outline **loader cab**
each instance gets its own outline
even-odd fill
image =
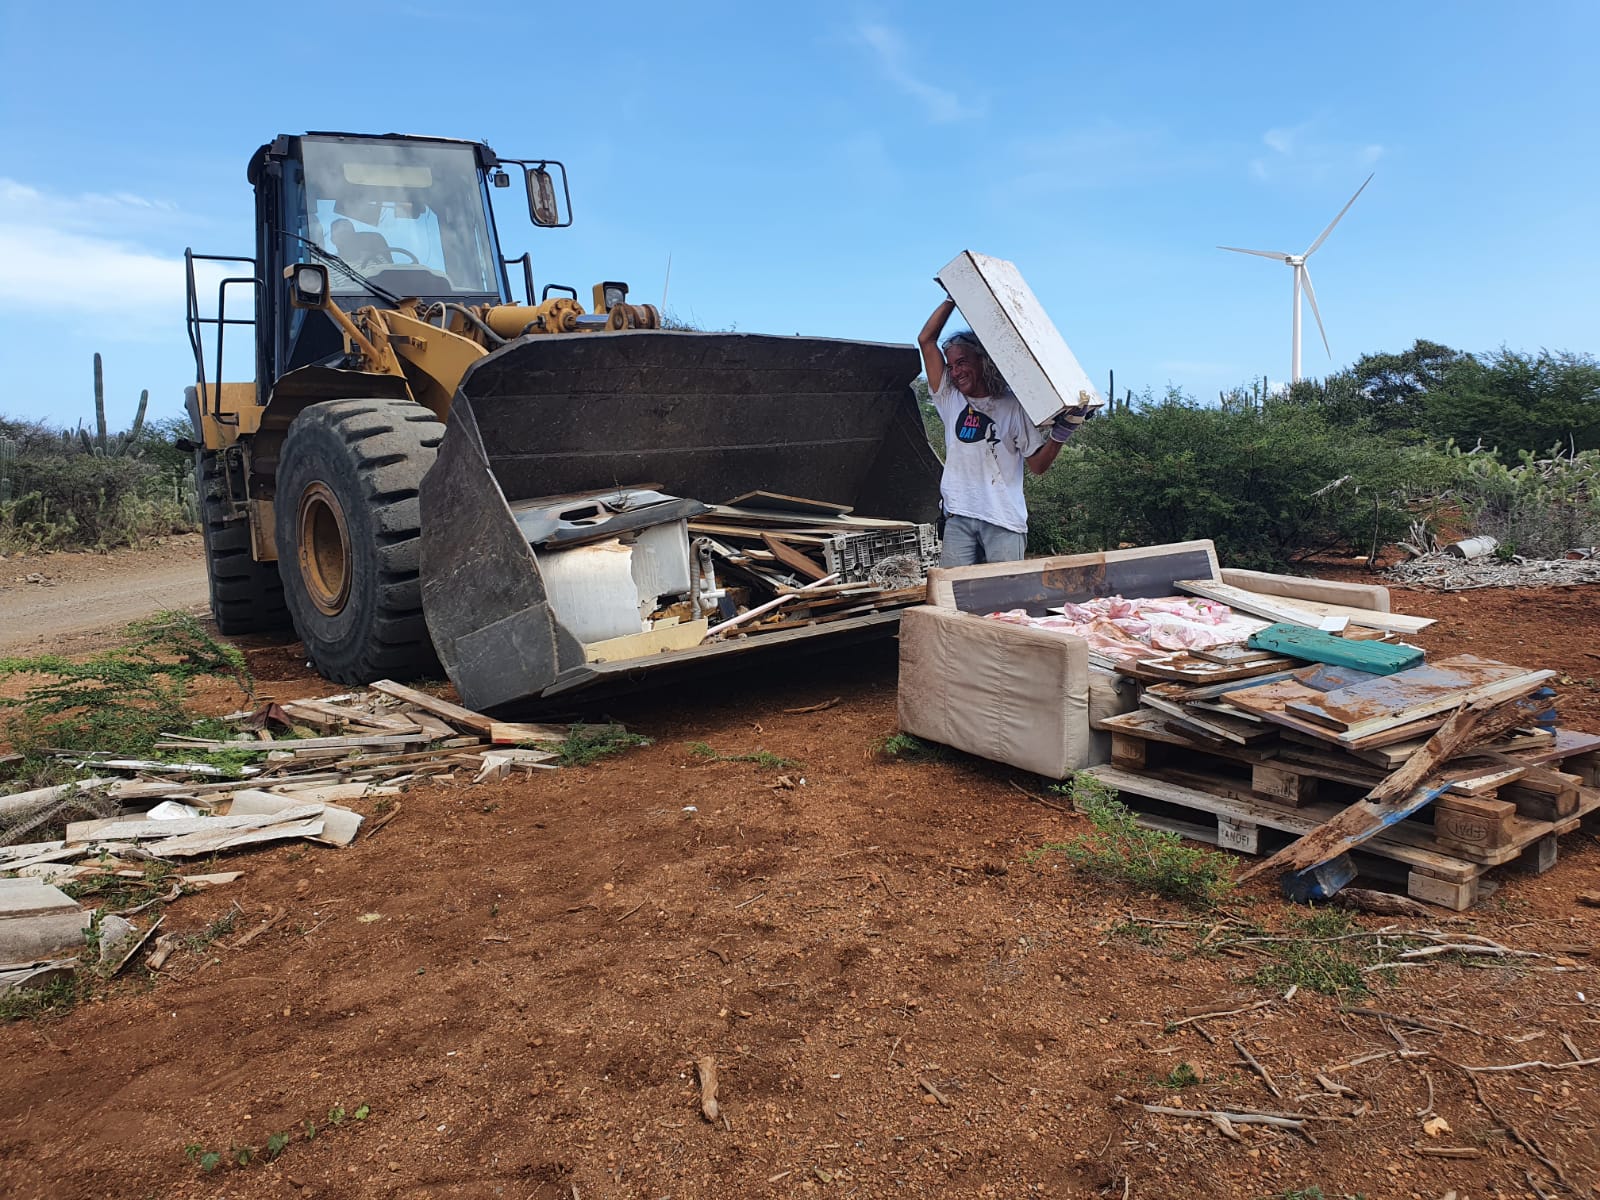
[[[511,296],[490,202],[489,182],[502,175],[494,152],[480,143],[431,138],[316,133],[281,137],[257,151],[248,172],[256,194],[257,258],[264,281],[282,280],[285,267],[308,262],[327,266],[330,301],[347,312],[366,306],[393,307],[391,297],[470,306],[507,302]],[[292,307],[280,287],[264,287],[257,319],[257,378],[263,399],[272,382],[293,369],[326,361],[342,351],[342,335],[323,312]]]

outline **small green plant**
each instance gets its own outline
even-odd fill
[[[1127,920],[1116,923],[1106,930],[1107,937],[1130,941],[1152,948],[1161,947],[1164,941],[1159,929],[1143,922]]]
[[[0,698],[0,709],[10,710],[4,733],[24,759],[61,749],[110,752],[120,756],[147,755],[164,730],[187,728],[192,722],[184,707],[189,683],[202,675],[233,678],[248,696],[253,686],[243,654],[237,648],[217,641],[188,613],[169,611],[127,626],[125,645],[78,662],[59,655],[0,659],[0,679],[13,675],[43,676],[16,698]]]
[[[37,987],[15,987],[0,995],[0,1024],[22,1019],[36,1019],[48,1013],[65,1010],[75,1004],[79,994],[79,984],[69,975],[49,981]]]
[[[1199,1085],[1202,1081],[1200,1076],[1191,1065],[1185,1062],[1177,1065],[1171,1070],[1167,1076],[1157,1081],[1158,1086],[1171,1090],[1178,1090]]]
[[[207,1151],[201,1143],[190,1143],[184,1149],[185,1157],[191,1162],[197,1165],[202,1172],[209,1173],[215,1170],[222,1162],[222,1155],[214,1151]]]
[[[1344,1193],[1336,1197],[1327,1195],[1319,1185],[1310,1185],[1304,1188],[1292,1189],[1276,1194],[1271,1200],[1366,1200],[1364,1193],[1352,1194]]]
[[[1271,955],[1250,977],[1252,983],[1278,991],[1293,985],[1327,995],[1358,996],[1368,993],[1371,974],[1392,977],[1393,973],[1380,969],[1410,944],[1402,937],[1369,938],[1347,912],[1333,909],[1320,909],[1294,917],[1279,935],[1255,935],[1254,944]]]
[[[186,940],[187,947],[194,951],[202,951],[218,940],[228,936],[234,932],[238,914],[238,908],[231,908],[197,934],[190,935]]]
[[[343,1123],[346,1116],[346,1112],[342,1105],[336,1105],[330,1107],[327,1117],[327,1124],[331,1126],[337,1126]]]
[[[588,766],[601,758],[633,748],[651,745],[651,739],[631,732],[619,724],[592,725],[577,723],[569,726],[567,736],[562,742],[555,744],[554,749],[562,766]]]
[[[291,1135],[285,1132],[280,1132],[270,1136],[267,1141],[265,1155],[268,1162],[274,1161],[283,1151],[291,1141]]]
[[[247,1167],[257,1154],[253,1147],[236,1145],[230,1148],[230,1156],[239,1168]]]
[[[720,752],[703,742],[694,742],[689,744],[690,753],[696,757],[712,762],[739,763],[753,763],[770,769],[797,768],[802,765],[797,761],[773,754],[765,750],[739,754],[727,754]]]
[[[1143,892],[1151,892],[1206,908],[1219,902],[1232,887],[1228,858],[1218,853],[1184,845],[1178,834],[1139,827],[1133,813],[1117,799],[1116,791],[1081,773],[1057,790],[1071,796],[1074,807],[1090,821],[1091,831],[1066,843],[1046,843],[1028,857],[1034,862],[1045,853],[1063,852],[1076,868],[1093,877],[1125,883]]]
[[[874,749],[881,758],[900,761],[937,761],[945,758],[948,752],[945,747],[934,743],[929,743],[903,732],[897,732],[879,740]]]

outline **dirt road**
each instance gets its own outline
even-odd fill
[[[0,654],[75,653],[96,648],[98,643],[133,620],[166,609],[204,611],[207,601],[206,573],[199,535],[174,537],[152,547],[101,554],[82,552],[7,558],[0,562]]]

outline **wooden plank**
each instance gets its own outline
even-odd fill
[[[737,541],[746,540],[756,543],[762,543],[762,533],[760,529],[726,525],[696,519],[689,522],[689,531],[696,535],[705,535]],[[785,537],[790,542],[821,547],[831,542],[831,535],[803,533],[786,530]]]
[[[489,731],[489,739],[492,744],[510,746],[526,742],[537,743],[558,743],[566,741],[571,732],[565,727],[545,724],[494,722]]]
[[[1328,691],[1320,700],[1290,702],[1286,708],[1295,715],[1345,730],[1361,724],[1379,721],[1391,723],[1451,708],[1484,695],[1494,694],[1512,684],[1541,674],[1521,667],[1464,654]]]
[[[408,702],[423,710],[441,718],[460,728],[469,729],[479,733],[487,733],[493,721],[490,717],[389,680],[380,680],[369,685],[372,689]]]
[[[299,718],[303,713],[308,718],[315,716],[324,720],[386,731],[395,734],[417,733],[417,724],[401,714],[374,714],[355,708],[315,699],[302,699],[283,702],[280,706],[289,716]]]
[[[741,494],[728,501],[727,507],[742,507],[772,512],[778,515],[819,515],[844,516],[853,512],[853,506],[836,504],[825,501],[759,490]]]
[[[1505,801],[1449,795],[1443,795],[1434,802],[1434,836],[1443,847],[1482,851],[1495,849],[1510,844],[1513,837],[1513,826],[1517,813],[1515,805]]]
[[[1385,632],[1413,634],[1433,625],[1436,619],[1356,608],[1308,599],[1271,596],[1211,580],[1180,580],[1173,585],[1180,590],[1225,604],[1236,610],[1277,622],[1286,622],[1316,628],[1328,617],[1343,618],[1353,625]]]
[[[1256,795],[1281,803],[1296,807],[1317,799],[1316,779],[1282,767],[1265,764],[1252,764],[1251,789]]]
[[[696,620],[661,626],[650,630],[586,644],[584,648],[585,660],[589,662],[605,662],[644,657],[663,652],[692,648],[704,641],[709,625],[705,617]]]
[[[809,580],[820,580],[830,573],[824,567],[792,545],[780,538],[764,531],[761,535],[764,544],[780,563]]]
[[[25,816],[77,794],[86,793],[115,782],[112,778],[94,777],[70,783],[8,794],[0,797],[0,821],[12,816]]]
[[[1554,675],[1553,671],[1532,671],[1518,677],[1451,692],[1446,691],[1387,715],[1349,721],[1337,739],[1345,743],[1354,743],[1366,735],[1382,733],[1448,712],[1458,706],[1484,700],[1507,701],[1527,696],[1543,687]],[[1337,702],[1337,710],[1325,699],[1324,710],[1342,723],[1363,711],[1363,705]],[[1541,705],[1520,709],[1523,723],[1538,719]],[[1375,696],[1373,705],[1366,711],[1376,711],[1382,703]],[[1403,693],[1395,693],[1396,700],[1403,698]]]
[[[1148,658],[1133,658],[1114,660],[1113,667],[1118,673],[1148,682],[1174,682],[1204,686],[1209,684],[1251,679],[1270,674],[1292,664],[1290,660],[1278,657],[1229,666],[1210,662],[1183,654]]]
[[[1275,731],[1262,725],[1243,721],[1213,712],[1198,712],[1187,706],[1173,703],[1147,690],[1141,700],[1144,705],[1189,724],[1210,735],[1243,745],[1276,736]]]
[[[1215,796],[1206,791],[1103,766],[1088,767],[1085,773],[1108,786],[1134,796],[1142,796],[1299,835],[1311,832],[1320,825],[1316,808],[1298,809],[1259,800],[1249,801]],[[1412,831],[1392,830],[1363,847],[1366,851],[1438,873],[1441,878],[1463,881],[1477,877],[1484,866],[1422,846],[1427,834],[1425,827],[1421,837]]]
[[[1272,656],[1271,652],[1249,648],[1241,643],[1235,643],[1207,649],[1196,649],[1189,652],[1195,657],[1229,666],[1258,661]]]
[[[251,740],[215,741],[201,744],[156,742],[157,749],[176,749],[204,754],[221,753],[243,750],[297,754],[308,751],[355,749],[406,745],[427,741],[426,736],[419,731],[408,734],[355,735],[331,737],[285,739],[269,743]]]
[[[1413,667],[1422,662],[1425,654],[1419,649],[1378,642],[1352,642],[1315,629],[1293,624],[1277,624],[1252,634],[1246,643],[1251,646],[1306,660],[1354,668],[1378,675],[1388,675]]]

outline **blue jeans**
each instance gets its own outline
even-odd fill
[[[951,515],[946,519],[940,567],[955,567],[1022,560],[1025,554],[1026,535],[976,518],[960,515]]]

